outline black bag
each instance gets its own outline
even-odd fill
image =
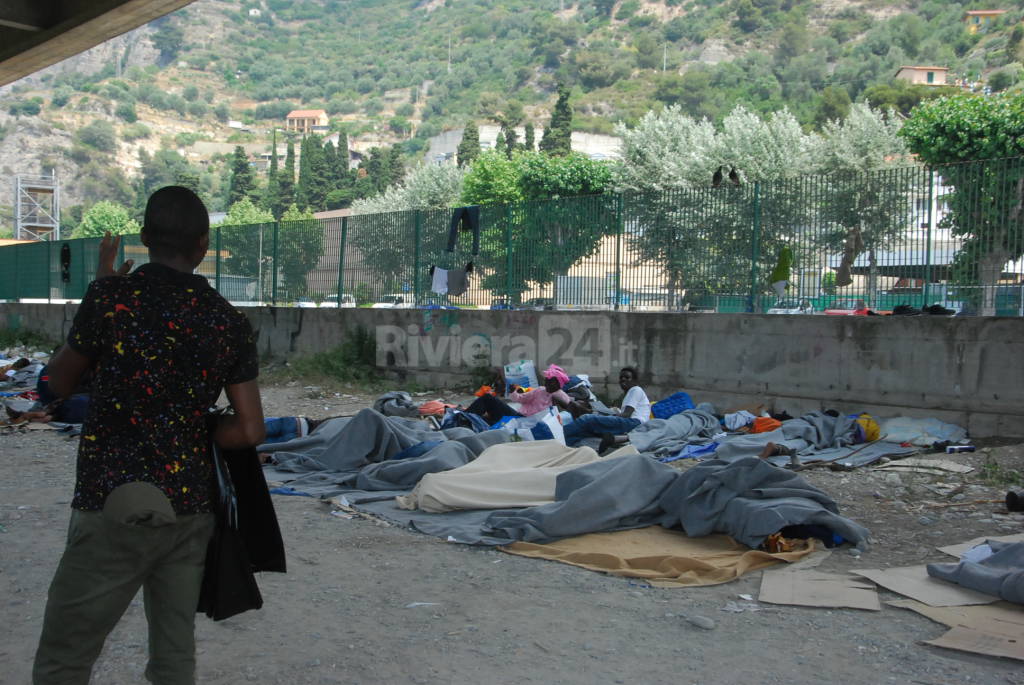
[[[208,547],[197,612],[202,612],[215,621],[219,621],[249,610],[262,608],[263,600],[254,576],[254,570],[245,546],[240,528],[240,523],[238,502],[228,466],[219,448],[214,443],[211,448],[217,492],[215,529]]]

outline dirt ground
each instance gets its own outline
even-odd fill
[[[331,506],[310,498],[274,497],[289,556],[289,573],[261,575],[264,609],[217,623],[197,617],[198,682],[213,684],[443,683],[462,684],[547,683],[919,683],[930,685],[969,683],[1024,683],[1022,664],[922,645],[947,629],[911,612],[886,606],[879,612],[759,605],[760,610],[733,614],[722,609],[741,594],[758,595],[760,571],[729,584],[695,589],[662,589],[557,563],[533,560],[491,549],[460,546],[376,522],[333,515]],[[808,471],[808,479],[838,500],[842,513],[871,528],[875,544],[859,560],[843,549],[832,553],[818,569],[831,572],[949,560],[934,547],[982,536],[1022,532],[1024,517],[996,504],[971,502],[1004,497],[1006,487],[983,484],[981,465],[990,457],[1004,468],[1024,469],[1024,445],[1002,445],[967,454],[942,456],[977,468],[965,476],[896,475],[864,469],[852,472]],[[48,586],[62,548],[73,485],[76,442],[51,431],[27,431],[0,435],[0,664],[0,683],[28,684]],[[112,685],[144,682],[147,631],[139,597],[109,638],[91,682]],[[267,415],[327,416],[351,413],[371,403],[373,397],[289,384],[264,389]],[[705,631],[686,620],[696,615],[711,619],[715,627]],[[882,590],[882,601],[898,597]]]

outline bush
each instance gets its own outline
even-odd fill
[[[90,124],[82,128],[77,132],[76,137],[77,141],[89,147],[102,152],[113,152],[116,148],[116,136],[114,128],[108,121],[96,119]]]
[[[132,141],[144,138],[148,138],[152,132],[146,125],[140,122],[136,122],[123,127],[121,131],[122,138],[126,141]]]
[[[373,333],[365,328],[357,327],[345,340],[342,344],[330,350],[295,360],[292,365],[295,371],[301,375],[321,377],[325,376],[343,382],[368,383],[378,380],[380,376],[376,368],[376,341]]]
[[[122,102],[116,107],[115,114],[127,123],[133,123],[137,121],[137,113],[133,104],[126,102]]]
[[[42,98],[35,97],[28,100],[20,101],[13,103],[9,109],[9,114],[16,116],[34,116],[39,114],[41,111]]]

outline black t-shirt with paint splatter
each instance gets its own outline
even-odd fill
[[[253,333],[247,319],[216,292],[203,276],[185,273],[151,262],[127,276],[103,278],[93,282],[82,301],[68,337],[68,346],[96,361],[92,397],[84,425],[78,454],[76,487],[72,507],[84,511],[101,510],[108,494],[121,484],[139,481],[153,483],[167,495],[178,514],[211,512],[212,474],[205,419],[208,409],[215,404],[224,386],[255,379],[259,370]]]

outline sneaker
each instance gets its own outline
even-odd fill
[[[955,314],[955,310],[949,309],[938,304],[934,304],[923,309],[923,313],[930,315],[943,316],[951,316]]]

